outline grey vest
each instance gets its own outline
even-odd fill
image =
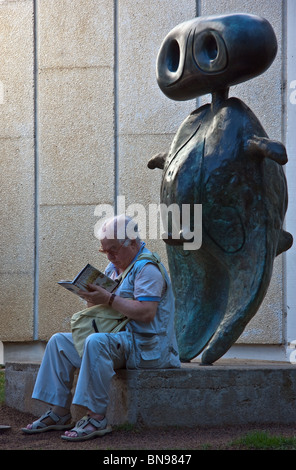
[[[164,267],[159,260],[166,283],[166,289],[159,302],[156,314],[152,322],[147,323],[131,320],[127,325],[126,329],[130,334],[130,339],[132,343],[131,352],[127,362],[127,368],[161,368],[180,367],[180,363],[177,344],[174,327],[174,297],[170,280],[168,275]],[[134,298],[134,282],[136,276],[147,263],[151,263],[151,260],[142,259],[135,262],[132,268],[120,285],[116,292],[116,294],[126,298]],[[152,254],[143,243],[141,248],[138,253],[136,258],[141,254]],[[105,273],[110,276],[115,267],[110,262],[106,269]],[[157,266],[158,262],[152,263]]]

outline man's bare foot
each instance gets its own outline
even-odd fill
[[[70,424],[66,424],[71,418],[69,410],[61,407],[55,406],[43,415],[37,420],[27,425],[26,428],[22,428],[23,431],[28,433],[39,432],[44,432],[48,430],[55,429],[59,430],[70,428]]]
[[[104,419],[104,415],[94,413],[91,411],[89,409],[87,415],[91,418],[92,418],[98,421],[102,421]],[[89,423],[85,426],[84,430],[85,432],[90,433],[96,431],[97,428],[93,425],[90,423]],[[78,435],[76,431],[69,430],[71,431],[65,431],[64,435],[71,438],[75,438],[79,436]]]

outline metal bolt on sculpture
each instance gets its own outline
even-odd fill
[[[163,169],[161,189],[161,204],[202,204],[202,247],[194,251],[183,251],[182,232],[177,240],[168,234],[166,243],[169,266],[176,300],[176,314],[175,323],[181,361],[189,361],[201,353],[201,364],[211,364],[223,356],[238,338],[257,311],[265,296],[270,282],[275,257],[290,248],[293,242],[292,235],[282,229],[287,206],[287,186],[283,166],[288,162],[285,147],[279,142],[270,140],[256,116],[241,100],[228,96],[230,86],[246,81],[265,72],[273,62],[277,52],[277,41],[270,23],[261,17],[243,14],[232,14],[219,16],[199,17],[176,26],[164,39],[157,58],[157,79],[159,87],[168,98],[175,100],[189,100],[208,93],[212,93],[212,102],[201,107],[191,113],[181,125],[167,154],[157,154],[147,163],[150,170],[157,167]]]

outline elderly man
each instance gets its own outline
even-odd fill
[[[110,262],[105,271],[108,276],[115,279],[132,264],[132,268],[112,295],[101,287],[92,285],[90,292],[80,292],[81,296],[87,301],[88,305],[112,305],[113,309],[125,315],[129,320],[125,330],[118,333],[92,333],[85,341],[82,359],[76,351],[71,333],[57,333],[48,342],[33,392],[33,398],[49,403],[53,406],[45,415],[22,430],[26,433],[33,434],[55,429],[71,429],[70,420],[71,390],[75,368],[80,369],[72,403],[88,408],[88,414],[77,423],[75,427],[63,435],[62,439],[74,441],[84,440],[103,435],[111,431],[106,420],[106,412],[109,400],[108,393],[112,378],[117,368],[163,368],[180,367],[178,352],[174,329],[174,299],[170,281],[167,273],[163,266],[148,259],[141,259],[140,254],[151,254],[136,234],[136,226],[132,220],[124,216],[118,216],[104,223],[100,233],[101,251],[106,254]]]

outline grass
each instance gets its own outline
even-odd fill
[[[264,431],[252,431],[243,436],[242,437],[231,442],[229,448],[238,448],[248,450],[296,450],[296,437],[289,437],[274,435]]]

